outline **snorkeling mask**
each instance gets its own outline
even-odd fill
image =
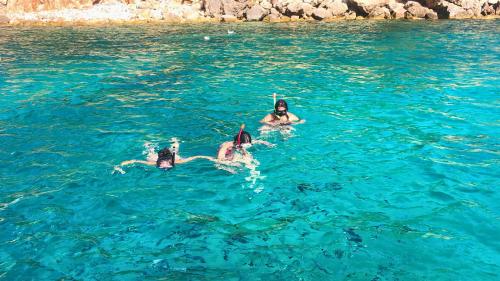
[[[275,103],[275,109],[274,111],[275,115],[280,117],[283,116],[287,115],[288,107],[287,102],[281,99]],[[286,109],[284,110],[278,110],[279,107],[283,107]]]

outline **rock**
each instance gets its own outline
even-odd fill
[[[0,15],[0,24],[6,24],[10,23],[10,19],[6,16],[4,15]]]
[[[246,19],[249,21],[261,21],[264,17],[268,15],[268,11],[259,5],[255,5],[246,12]]]
[[[425,19],[433,20],[437,20],[438,18],[438,17],[437,13],[430,9],[428,10],[430,11],[425,14]]]
[[[262,1],[260,4],[261,7],[267,10],[270,10],[272,8],[272,4],[269,1],[265,0],[266,1]]]
[[[2,5],[6,6],[8,2],[8,0],[0,0],[0,5]]]
[[[347,0],[347,5],[358,14],[363,16],[367,16],[369,14],[376,8],[382,7],[388,4],[390,0]]]
[[[348,7],[346,3],[342,2],[342,0],[325,0],[320,6],[327,9],[328,10],[330,10],[333,16],[337,16],[345,14],[348,10]]]
[[[304,15],[308,17],[311,17],[313,12],[315,8],[311,4],[307,3],[305,3],[302,5],[303,15]]]
[[[357,16],[355,12],[351,11],[345,15],[345,19],[349,20],[353,20],[356,19],[356,15]]]
[[[291,21],[297,21],[301,18],[297,15],[294,15],[290,17]]]
[[[222,15],[222,11],[223,5],[221,0],[204,0],[204,4],[203,6],[205,10],[206,15],[208,16],[215,17],[219,17]]]
[[[232,15],[224,15],[221,17],[223,22],[237,22],[238,20],[238,18],[236,16]]]
[[[385,7],[376,7],[369,13],[368,17],[372,19],[389,19],[391,18],[391,14],[389,9]]]
[[[477,12],[477,10],[471,9],[465,9],[462,7],[450,2],[442,0],[426,0],[426,6],[432,9],[437,13],[439,18],[452,19],[472,18]],[[465,7],[469,7],[472,5],[468,3],[463,5],[467,6]],[[461,0],[453,0],[458,3],[463,3],[457,1],[463,1]],[[472,1],[480,1],[478,0],[469,0]]]
[[[287,5],[285,14],[289,16],[298,15],[300,15],[299,16],[303,14],[303,10],[302,5],[304,4],[300,1],[293,1]]]
[[[482,7],[481,10],[482,10],[481,13],[483,16],[494,15],[495,13],[495,8],[487,2],[485,2]]]
[[[151,9],[153,10],[150,10],[150,15],[151,19],[158,20],[163,20],[164,18],[162,11],[158,9],[159,10],[155,9]]]
[[[326,18],[328,18],[332,16],[331,12],[324,8],[320,8],[322,7],[318,8],[317,8],[313,11],[312,16],[313,18],[318,20],[322,20]]]
[[[71,1],[67,0],[14,0],[8,0],[6,5],[10,12],[30,12],[63,10],[66,9],[80,9],[92,7],[93,1],[95,0],[75,0]]]
[[[406,10],[404,7],[404,4],[395,2],[392,2],[388,4],[389,11],[390,9],[391,17],[394,19],[401,19],[405,18]]]
[[[287,4],[286,0],[271,0],[271,4],[273,5],[273,9],[274,7],[280,14],[284,15],[286,12]]]
[[[237,17],[238,18],[242,18],[244,17],[244,13],[247,7],[247,2],[240,2],[232,0],[222,0],[223,12],[226,15],[233,15]]]
[[[279,22],[280,20],[280,16],[276,14],[271,14],[273,13],[269,14],[268,19],[269,17],[269,22]]]
[[[433,11],[423,6],[419,3],[414,1],[408,1],[405,5],[404,7],[407,11],[407,18],[425,18],[425,17],[427,13]]]

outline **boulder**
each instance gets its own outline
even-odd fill
[[[302,6],[303,14],[304,16],[311,17],[313,12],[315,8],[311,4],[307,3],[304,3]]]
[[[247,7],[247,2],[240,2],[232,0],[222,0],[223,12],[223,14],[228,15],[233,15],[237,17],[238,18],[243,18],[245,10]]]
[[[401,19],[405,18],[406,10],[404,7],[404,4],[396,2],[392,2],[388,4],[388,8],[389,8],[391,14],[391,18],[396,19]]]
[[[318,8],[317,8],[313,11],[312,16],[313,18],[318,20],[322,20],[326,18],[332,17],[332,16],[331,12],[324,8],[320,8],[322,7]]]
[[[268,15],[269,11],[265,9],[259,5],[255,5],[246,12],[246,19],[249,21],[261,21],[264,17]]]
[[[301,1],[294,1],[290,3],[289,3],[286,8],[286,12],[285,13],[289,16],[298,15],[302,15],[303,13],[303,9],[302,7],[304,3]]]
[[[414,1],[408,1],[405,5],[404,7],[407,11],[410,16],[409,18],[415,17],[418,18],[424,18],[429,9],[424,7],[419,3]]]
[[[159,9],[154,9],[150,10],[150,15],[151,19],[156,20],[163,20],[164,18],[164,16],[161,10]]]
[[[7,24],[11,21],[10,20],[7,16],[3,15],[0,15],[0,24]]]
[[[281,14],[285,14],[287,9],[288,2],[285,0],[271,0],[271,3],[274,8]]]
[[[272,2],[270,2],[266,0],[264,2],[263,0],[260,4],[261,7],[267,10],[269,10],[273,7],[271,3]]]
[[[353,11],[351,11],[345,14],[345,19],[349,20],[353,20],[356,19],[356,15],[357,16],[355,12]]]
[[[429,9],[430,11],[426,13],[425,18],[426,19],[433,20],[437,20],[438,18],[438,14],[434,11],[430,9]]]
[[[281,16],[279,12],[279,11],[274,8],[271,8],[270,11],[270,15],[274,15],[279,17],[280,16]]]
[[[374,19],[389,19],[391,18],[391,14],[389,9],[387,7],[381,6],[383,7],[375,7],[368,15],[369,18]]]
[[[269,22],[279,22],[280,20],[280,16],[276,14],[271,14],[273,13],[269,14],[268,19],[269,17]]]
[[[351,10],[354,10],[358,15],[365,16],[369,15],[375,8],[383,7],[389,3],[389,0],[347,0],[347,4]]]
[[[345,14],[348,10],[348,7],[346,3],[342,2],[342,0],[327,0],[323,2],[322,2],[320,6],[327,9],[327,10],[331,11],[333,16],[337,16]]]
[[[232,15],[222,15],[222,17],[221,17],[223,22],[237,22],[238,20],[238,18],[236,16]]]
[[[495,8],[487,2],[485,2],[482,7],[481,9],[481,13],[483,16],[494,15],[495,13]]]
[[[451,19],[455,19],[470,18],[476,15],[480,9],[466,9],[461,6],[444,0],[426,0],[426,6],[432,9],[437,12],[439,18]],[[467,7],[473,7],[473,5],[468,2],[462,2],[462,0],[450,0],[464,5]],[[480,1],[478,0],[466,0],[469,1]]]
[[[205,10],[206,15],[212,17],[219,17],[222,15],[222,11],[223,5],[221,0],[204,0],[204,2],[203,6]]]

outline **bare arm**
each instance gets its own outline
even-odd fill
[[[288,121],[292,122],[296,122],[300,120],[295,114],[288,112],[289,121],[288,119]]]
[[[260,123],[270,125],[274,125],[274,119],[272,115],[273,114],[267,114],[261,121],[260,119]]]
[[[137,163],[142,164],[153,166],[157,165],[156,164],[156,162],[149,161],[137,160],[129,160],[121,163],[120,166],[124,166],[133,164]]]
[[[224,142],[219,148],[217,155],[217,159],[220,160],[225,160],[226,158],[226,153],[227,149],[228,149],[234,145],[230,142]]]
[[[181,164],[189,162],[193,160],[200,159],[205,159],[210,161],[217,162],[217,159],[214,158],[209,156],[193,156],[191,157],[176,159],[176,163]]]
[[[265,145],[269,147],[273,147],[276,145],[269,142],[262,140],[254,140],[253,143],[256,144],[260,144]]]

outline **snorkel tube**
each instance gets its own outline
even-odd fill
[[[245,127],[245,124],[242,124],[240,127],[240,128],[237,139],[237,147],[241,148],[241,136]]]

